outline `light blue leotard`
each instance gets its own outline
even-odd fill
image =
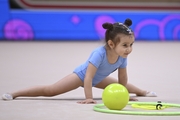
[[[92,86],[94,86],[98,84],[100,82],[110,74],[119,68],[125,68],[127,65],[127,58],[125,58],[119,57],[117,61],[115,62],[117,63],[111,64],[109,63],[107,59],[105,46],[101,46],[101,47],[95,49],[91,54],[87,61],[83,64],[77,67],[73,72],[77,74],[82,81],[84,81],[84,78],[86,73],[87,67],[89,63],[93,64],[97,69],[97,71],[94,77],[92,82]]]

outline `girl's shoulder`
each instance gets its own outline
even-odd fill
[[[89,58],[91,58],[92,56],[101,57],[99,58],[104,58],[106,55],[106,50],[104,46],[102,46],[95,48],[91,53]]]
[[[93,50],[93,54],[95,52],[97,52],[101,54],[107,53],[106,52],[105,46],[101,46]]]

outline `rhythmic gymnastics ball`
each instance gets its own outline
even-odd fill
[[[104,90],[102,94],[102,100],[105,106],[111,110],[121,110],[128,104],[129,100],[129,93],[127,89],[122,85],[117,83],[113,83],[113,84],[108,85]]]

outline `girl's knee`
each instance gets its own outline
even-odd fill
[[[54,90],[53,87],[49,86],[46,86],[44,90],[44,92],[45,96],[50,97],[57,95],[57,91]]]

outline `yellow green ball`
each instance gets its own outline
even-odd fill
[[[102,100],[104,104],[108,109],[113,110],[121,110],[128,104],[129,100],[129,93],[127,89],[122,85],[117,83],[113,83],[113,84],[108,85],[104,90],[102,94]]]

